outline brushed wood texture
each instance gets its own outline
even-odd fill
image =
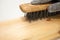
[[[58,17],[57,19],[55,16],[53,20],[53,17],[51,21],[46,21],[45,19],[41,20],[39,20],[29,23],[29,22],[24,19],[26,18],[19,18],[12,20],[11,20],[4,22],[0,22],[0,40],[48,40],[53,39],[60,36],[58,33],[58,32],[60,29],[60,18]]]

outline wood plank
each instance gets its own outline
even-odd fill
[[[49,40],[59,36],[59,34],[57,33],[60,29],[60,17],[59,16],[57,17],[53,17],[51,21],[46,21],[46,19],[41,20],[33,21],[31,23],[27,21],[23,18],[19,18],[12,20],[11,20],[4,22],[0,22],[0,40],[41,40],[39,39],[44,40]]]

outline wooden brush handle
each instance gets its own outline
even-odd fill
[[[48,9],[46,8],[51,4],[45,4],[41,5],[43,4],[39,5],[34,5],[30,4],[26,3],[28,4],[23,4],[19,6],[21,10],[25,13],[38,11],[44,10]]]

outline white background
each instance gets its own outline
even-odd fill
[[[19,5],[23,3],[30,3],[32,1],[30,0],[0,0],[0,21],[10,20],[13,19],[23,16],[25,14],[19,9]]]

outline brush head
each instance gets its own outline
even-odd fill
[[[50,16],[60,15],[60,13],[58,12],[50,13],[46,10],[41,11],[33,12],[26,13],[25,18],[26,16],[26,19],[30,21],[34,21],[40,19],[41,20],[42,19],[52,17]]]
[[[25,16],[26,20],[31,21],[29,22],[34,21],[40,19],[48,18],[52,16],[54,16],[60,14],[59,12],[55,12],[49,13],[48,11],[48,7],[52,4],[45,4],[41,5],[43,4],[37,5],[28,4],[24,4],[20,6],[21,10],[25,13]]]

